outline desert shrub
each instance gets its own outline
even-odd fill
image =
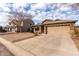
[[[5,31],[1,25],[0,27],[0,32],[7,32],[6,29]]]
[[[0,26],[0,33],[3,29],[2,26]]]
[[[79,31],[76,27],[74,30],[75,31],[75,35],[78,36],[79,36]]]
[[[36,35],[34,36],[38,36],[39,33],[37,31],[34,33]]]

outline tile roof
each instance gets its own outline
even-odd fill
[[[78,21],[76,20],[47,20],[47,19],[43,21],[42,24],[53,24],[64,23],[74,23]]]

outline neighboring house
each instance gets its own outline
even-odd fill
[[[40,33],[51,34],[59,33],[60,31],[60,33],[64,32],[67,33],[74,34],[74,25],[76,21],[72,20],[58,20],[60,19],[54,20],[47,19],[43,21],[41,25],[39,25],[39,31]],[[32,26],[33,29],[37,28],[35,27],[37,26]]]
[[[23,20],[13,20],[8,23],[10,24],[6,26],[5,29],[9,32],[26,32],[32,30],[31,27],[32,25],[33,27],[34,23],[31,19],[27,19]]]

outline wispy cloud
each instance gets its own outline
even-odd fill
[[[53,19],[67,19],[78,20],[79,18],[79,12],[78,3],[77,5],[74,3],[75,4],[71,3],[30,3],[22,2],[21,4],[18,2],[15,3],[14,1],[12,6],[11,3],[8,8],[7,4],[0,4],[0,13],[1,15],[2,11],[7,11],[12,12],[12,8],[11,10],[12,7],[16,9],[21,6],[23,11],[27,12],[25,13],[32,14],[34,16],[33,21],[36,23],[40,22],[46,19],[46,18]],[[4,15],[8,15],[6,14],[3,12]],[[79,24],[78,22],[77,24]],[[5,17],[4,16],[4,18],[5,18]]]

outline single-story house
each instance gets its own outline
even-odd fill
[[[55,20],[53,20],[47,19],[43,21],[41,25],[37,26],[39,27],[39,31],[37,32],[48,34],[56,33],[61,32],[59,33],[65,32],[66,33],[70,33],[74,34],[74,25],[76,21],[77,20],[57,20],[59,19]],[[36,26],[32,26],[32,27],[35,33],[35,29],[38,27]]]

